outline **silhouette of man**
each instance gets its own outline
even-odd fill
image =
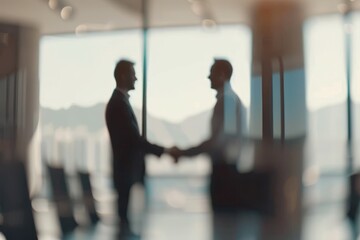
[[[212,173],[210,176],[210,194],[213,206],[214,208],[214,191],[223,167],[236,169],[236,161],[238,160],[240,152],[241,126],[241,114],[242,104],[239,98],[230,85],[230,79],[233,71],[232,66],[229,61],[222,59],[215,59],[210,71],[209,79],[211,84],[211,88],[217,91],[217,100],[213,110],[211,121],[211,133],[209,139],[208,139],[196,146],[183,150],[174,147],[170,152],[174,159],[177,159],[181,156],[194,156],[203,153],[208,153],[212,161]]]
[[[116,87],[107,105],[105,115],[106,119],[106,123],[110,137],[113,156],[113,180],[115,188],[118,194],[118,214],[121,220],[120,227],[121,235],[133,235],[130,228],[129,221],[127,213],[131,186],[137,182],[144,183],[145,168],[144,155],[150,153],[160,157],[165,151],[164,147],[149,143],[148,141],[141,137],[137,121],[132,108],[129,102],[129,91],[135,89],[135,81],[137,80],[134,68],[134,63],[126,60],[120,60],[116,65],[114,72],[114,76],[116,81]]]

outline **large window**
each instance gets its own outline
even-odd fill
[[[42,157],[45,162],[63,165],[68,172],[76,169],[92,171],[103,174],[110,174],[111,172],[109,140],[107,134],[104,118],[105,105],[110,97],[115,86],[113,72],[116,62],[121,58],[125,58],[135,62],[135,68],[138,78],[142,79],[142,35],[140,30],[106,33],[98,33],[83,35],[64,35],[43,37],[41,42],[40,69],[40,93],[41,115]],[[130,100],[137,110],[142,110],[142,81],[137,82],[135,91],[130,92],[131,96]]]
[[[304,26],[304,36],[305,50],[307,103],[308,111],[307,152],[304,165],[304,183],[310,188],[307,188],[306,201],[311,203],[338,202],[346,197],[347,183],[345,176],[347,167],[347,113],[346,100],[347,92],[346,85],[345,36],[343,19],[341,15],[327,15],[313,18],[308,20]]]
[[[305,52],[307,95],[307,104],[309,112],[308,125],[308,136],[310,151],[309,159],[320,168],[322,172],[344,172],[346,167],[346,134],[347,126],[346,103],[346,86],[345,49],[343,25],[343,18],[339,15],[331,15],[318,17],[308,20],[305,24],[304,30],[305,42]]]
[[[149,32],[149,46],[148,99],[148,135],[150,140],[169,147],[176,145],[183,148],[198,144],[209,136],[211,112],[216,100],[216,92],[210,88],[209,73],[215,58],[226,58],[232,63],[234,71],[231,81],[233,87],[243,102],[245,106],[249,106],[249,96],[251,53],[251,32],[249,28],[241,25],[234,25],[205,30],[201,27],[165,29],[154,29]],[[148,174],[206,174],[209,170],[209,165],[206,157],[200,156],[187,161],[182,161],[176,166],[166,157],[160,160],[151,157],[148,162]]]
[[[352,19],[350,28],[352,36],[352,41],[351,50],[352,56],[351,61],[351,68],[352,72],[351,79],[351,95],[353,102],[353,122],[352,120],[353,126],[353,135],[354,139],[353,144],[353,151],[355,159],[355,170],[359,170],[360,166],[360,148],[358,147],[360,143],[360,126],[359,122],[360,116],[360,68],[359,70],[360,56],[360,14],[355,12],[352,16]]]

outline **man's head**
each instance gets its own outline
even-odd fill
[[[215,59],[215,61],[211,68],[209,77],[211,84],[211,88],[217,90],[223,88],[225,83],[226,82],[230,81],[231,76],[233,71],[232,66],[229,61],[222,59]]]
[[[130,61],[126,60],[120,60],[116,65],[115,69],[114,70],[114,75],[116,82],[117,87],[118,87],[127,91],[134,89],[136,89],[134,85],[136,80],[137,80],[134,68],[134,63]]]

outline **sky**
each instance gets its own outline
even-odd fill
[[[246,107],[250,107],[251,63],[251,31],[248,26],[238,25],[232,25],[208,30],[198,27],[153,29],[149,33],[148,50],[148,112],[152,115],[173,122],[178,122],[197,113],[212,108],[215,101],[215,92],[210,89],[210,84],[207,77],[214,58],[226,58],[231,62],[234,68],[234,73],[231,81],[234,89],[238,94]],[[130,59],[136,63],[135,68],[139,80],[136,84],[136,90],[130,92],[132,104],[138,108],[142,107],[142,33],[138,30],[127,30],[127,31],[90,34],[86,35],[70,35],[48,36],[43,37],[41,41],[40,62],[40,102],[42,106],[49,107],[54,109],[67,108],[73,105],[90,106],[100,102],[107,102],[115,85],[113,71],[116,61],[122,58]],[[331,15],[310,19],[303,25],[304,38],[306,89],[306,105],[309,110],[315,110],[325,106],[344,101],[346,96],[346,85],[344,43],[343,23],[340,15]],[[360,25],[360,18],[356,15],[353,20],[353,53],[359,52]],[[353,83],[352,94],[355,101],[360,102],[359,69],[353,68]],[[358,54],[354,54],[352,66],[356,66]]]

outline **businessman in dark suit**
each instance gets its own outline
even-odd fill
[[[137,182],[144,183],[145,165],[144,158],[145,154],[151,153],[159,157],[165,152],[165,148],[154,144],[150,143],[140,135],[138,124],[132,108],[129,102],[129,91],[135,89],[134,84],[137,79],[134,68],[134,63],[126,60],[120,60],[116,65],[114,72],[114,76],[116,81],[116,87],[107,105],[105,115],[106,119],[106,123],[110,137],[113,156],[113,182],[118,194],[118,214],[121,221],[120,228],[121,234],[132,234],[129,223],[129,220],[127,215],[129,199],[130,189],[133,184]]]
[[[211,134],[209,138],[196,146],[181,150],[175,147],[169,153],[176,159],[182,156],[186,156],[191,157],[202,153],[206,153],[210,156],[212,163],[212,172],[210,176],[210,192],[211,200],[213,200],[217,197],[214,191],[218,182],[223,180],[221,175],[224,169],[231,172],[236,172],[236,163],[240,155],[241,131],[241,111],[243,108],[242,103],[239,98],[230,85],[230,81],[233,71],[232,66],[229,61],[222,59],[215,59],[215,61],[211,68],[209,77],[211,88],[217,91],[217,100],[213,110],[211,121]],[[215,209],[214,201],[212,201],[213,207]]]

